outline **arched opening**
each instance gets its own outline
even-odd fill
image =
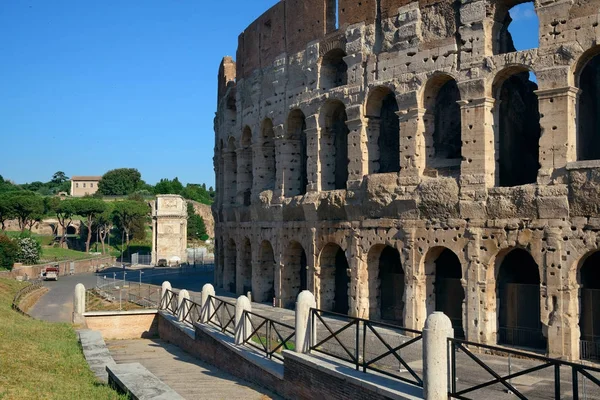
[[[275,295],[274,288],[275,260],[273,248],[269,241],[264,240],[260,245],[259,260],[259,267],[257,271],[253,271],[253,282],[252,286],[254,290],[253,294],[253,301],[260,302],[267,302],[271,303]]]
[[[391,321],[399,324],[403,324],[404,312],[404,299],[403,301],[405,282],[405,275],[401,264],[399,251],[393,247],[385,246],[382,250],[378,258],[378,275],[377,279],[380,285],[379,295],[380,299],[379,312],[381,319]]]
[[[239,164],[238,168],[239,174],[238,182],[239,188],[239,192],[241,196],[241,204],[248,206],[251,204],[251,194],[253,183],[253,165],[252,142],[252,133],[250,128],[246,126],[243,131],[241,139],[241,147],[239,157]]]
[[[236,283],[237,279],[236,272],[237,258],[237,254],[236,245],[232,238],[227,243],[224,253],[224,261],[223,284],[223,288],[228,291],[232,293],[236,293]]]
[[[252,256],[251,245],[250,241],[247,237],[244,241],[239,265],[238,278],[237,294],[245,294],[252,291]]]
[[[369,166],[369,173],[377,173],[400,172],[400,146],[399,141],[400,133],[399,118],[397,114],[398,110],[398,106],[394,92],[384,87],[376,88],[370,95],[366,108],[366,116],[368,120],[367,134],[368,138]]]
[[[287,247],[284,252],[284,260],[281,280],[282,306],[286,308],[293,309],[298,295],[302,290],[307,290],[308,274],[306,254],[301,244],[293,240]]]
[[[225,198],[226,203],[232,205],[236,204],[237,190],[237,159],[235,139],[232,136],[228,141],[227,151],[224,158],[225,181],[226,199]]]
[[[456,81],[449,75],[441,74],[433,77],[429,80],[425,88],[424,101],[426,112],[424,117],[426,146],[426,162],[427,174],[435,176],[458,176],[460,172],[461,152],[461,112],[459,104],[460,94]]]
[[[306,124],[305,117],[301,110],[295,109],[289,113],[287,126],[288,130],[286,139],[283,147],[282,164],[284,179],[284,195],[288,197],[305,194],[308,183],[307,172],[307,141],[305,132],[306,128]]]
[[[320,308],[327,311],[331,311],[343,314],[347,314],[349,309],[348,293],[350,284],[349,267],[344,251],[337,244],[329,243],[321,252],[319,259],[319,264],[321,269],[320,286]]]
[[[349,130],[346,124],[347,116],[344,104],[339,101],[333,101],[326,104],[324,109],[325,121],[324,131],[321,132],[319,156],[321,164],[321,190],[327,190],[346,189],[348,174],[348,167],[349,163],[348,154],[348,136]]]
[[[320,87],[324,90],[326,90],[345,85],[347,84],[347,70],[348,68],[344,58],[347,54],[342,50],[338,48],[331,50],[324,55],[321,62],[320,71]]]
[[[69,235],[76,235],[77,233],[77,228],[74,226],[70,225],[67,227],[67,231],[66,234]]]
[[[578,87],[582,90],[578,100],[577,131],[577,156],[578,160],[600,160],[600,54],[595,56],[586,63],[580,74]]]
[[[224,287],[224,277],[225,255],[223,242],[223,238],[219,238],[218,240],[215,240],[215,254],[216,258],[215,263],[216,267],[215,276],[215,281],[216,287],[226,289],[228,289]]]
[[[600,318],[598,318],[600,311],[600,251],[596,251],[585,260],[579,272],[580,296],[580,358],[595,361],[600,361]]]
[[[523,249],[513,249],[503,259],[498,269],[496,286],[498,317],[498,343],[529,348],[545,350],[547,346],[547,342],[542,332],[542,328],[540,308],[540,280],[539,267],[531,255]]]
[[[495,3],[496,8],[493,31],[494,35],[493,50],[494,54],[501,54],[530,49],[539,48],[539,20],[537,16],[533,1],[523,2],[519,0],[509,0]]]
[[[427,315],[437,310],[445,313],[451,320],[456,338],[465,338],[462,320],[463,312],[462,308],[465,296],[464,290],[461,282],[462,274],[462,267],[458,256],[450,249],[443,247],[435,247],[430,250],[425,259],[425,264],[427,299]]]
[[[495,119],[496,131],[496,158],[497,184],[502,187],[508,187],[535,183],[540,166],[539,159],[539,140],[541,135],[540,118],[537,95],[533,92],[537,89],[537,85],[530,77],[530,72],[522,69],[504,71],[506,74],[499,75],[499,82],[494,86],[496,105]]]
[[[268,190],[272,190],[275,188],[276,178],[276,157],[273,125],[272,120],[267,118],[263,122],[261,131],[260,152],[260,156],[256,161],[256,167],[260,183],[259,187],[260,191]]]

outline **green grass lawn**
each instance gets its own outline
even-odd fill
[[[43,247],[42,250],[41,262],[48,262],[68,260],[78,260],[92,258],[96,256],[80,251],[55,247]]]
[[[127,399],[105,385],[98,382],[86,363],[73,329],[69,324],[59,323],[49,323],[22,316],[10,308],[14,293],[25,284],[12,280],[0,279],[0,352],[0,399]]]

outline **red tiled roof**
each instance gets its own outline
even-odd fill
[[[71,179],[73,181],[98,181],[103,177],[99,176],[72,176]]]

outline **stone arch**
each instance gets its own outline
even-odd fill
[[[514,65],[501,70],[496,76],[492,87],[495,101],[494,114],[495,147],[496,169],[495,179],[498,186],[507,187],[535,183],[540,166],[539,159],[539,142],[541,134],[539,107],[537,96],[534,91],[537,90],[537,84],[530,80],[530,72],[527,67]]]
[[[74,225],[70,225],[67,227],[66,234],[69,235],[76,235],[77,233],[77,227],[73,226]]]
[[[243,239],[238,266],[237,277],[237,289],[236,293],[242,295],[248,292],[252,292],[252,252],[251,243],[250,239],[247,237]]]
[[[263,240],[260,245],[259,252],[258,268],[252,270],[252,275],[253,301],[260,302],[271,302],[275,295],[274,285],[275,269],[275,258],[273,248],[271,244],[268,240]]]
[[[249,126],[245,126],[243,130],[240,142],[240,147],[238,159],[239,160],[238,171],[238,183],[241,199],[240,203],[246,206],[251,205],[251,195],[253,183],[253,163],[252,140],[252,132]]]
[[[595,250],[585,255],[581,260],[577,272],[577,282],[579,285],[579,318],[580,340],[580,358],[593,361],[600,361],[600,321],[597,317],[600,306],[600,250]]]
[[[227,204],[236,204],[237,190],[237,157],[236,150],[237,148],[235,138],[229,137],[227,145],[227,150],[224,155],[225,184],[224,188],[226,193],[225,200]]]
[[[423,120],[425,131],[425,146],[426,166],[427,170],[437,176],[458,176],[460,172],[460,164],[462,155],[461,148],[461,111],[458,103],[462,98],[456,81],[451,75],[444,73],[436,73],[427,81],[422,93],[422,102],[425,112]]]
[[[365,112],[367,120],[367,145],[369,156],[369,174],[375,173],[400,172],[400,131],[399,118],[397,114],[399,109],[395,94],[393,91],[386,87],[380,86],[372,90],[369,95],[365,108]]]
[[[426,285],[426,314],[428,315],[436,311],[442,311],[450,318],[455,332],[455,337],[464,338],[465,336],[463,320],[463,305],[465,298],[465,291],[462,284],[463,272],[463,268],[460,260],[456,253],[447,247],[437,246],[430,249],[423,259]]]
[[[367,260],[369,307],[369,315],[371,319],[380,319],[394,322],[403,326],[404,320],[404,299],[405,275],[401,261],[400,252],[395,248],[388,245],[378,244],[371,247],[367,255]]]
[[[307,167],[308,163],[307,154],[306,118],[303,112],[299,109],[293,109],[288,116],[287,123],[287,134],[282,147],[282,166],[284,178],[284,196],[288,197],[305,194],[308,183]]]
[[[236,293],[236,286],[237,278],[236,273],[237,267],[237,253],[236,244],[233,239],[229,239],[224,250],[224,256],[223,279],[223,285],[224,289],[232,293]]]
[[[298,294],[303,290],[308,290],[308,275],[307,258],[306,253],[302,245],[296,241],[291,241],[285,249],[283,256],[283,268],[281,282],[281,298],[282,306],[286,308],[293,309]]]
[[[321,252],[319,257],[320,279],[318,303],[323,310],[347,314],[349,310],[349,287],[350,283],[349,266],[344,252],[340,246],[334,243],[328,243]]]
[[[578,63],[576,68],[576,83],[581,92],[578,98],[577,113],[577,134],[576,138],[577,160],[596,160],[600,159],[600,51],[600,46],[597,46],[583,54]]]
[[[276,162],[275,139],[274,129],[272,119],[266,118],[263,122],[261,127],[260,146],[259,156],[255,160],[255,168],[257,172],[259,184],[258,190],[261,192],[265,190],[272,190],[275,188],[276,178]]]
[[[488,304],[493,310],[497,310],[497,343],[532,348],[543,350],[547,349],[547,341],[543,334],[541,319],[540,289],[541,277],[539,266],[529,252],[522,248],[510,248],[502,250],[496,258],[494,267],[495,283],[495,298],[491,300],[496,304]]]
[[[530,32],[535,26],[536,30],[536,37],[539,37],[539,21],[535,7],[534,1],[526,0],[504,0],[491,3],[494,5],[494,22],[492,26],[491,47],[494,54],[503,54],[538,47],[539,43],[535,46],[522,47],[515,45],[512,35],[509,30],[513,20],[511,13],[515,7],[524,5],[530,3],[534,15],[527,15],[527,28]]]
[[[340,101],[335,100],[326,102],[322,109],[322,116],[324,122],[320,137],[319,160],[321,167],[321,190],[327,190],[346,189],[349,162],[348,155],[348,136],[349,130],[346,123],[347,117],[345,105]]]
[[[347,71],[348,67],[343,58],[347,55],[341,48],[334,48],[327,52],[321,59],[320,65],[319,86],[322,90],[328,90],[337,87],[346,85],[348,78]]]

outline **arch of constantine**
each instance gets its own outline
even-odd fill
[[[219,70],[218,109],[215,120],[215,164],[218,197],[213,207],[216,225],[216,284],[235,293],[251,291],[254,300],[292,308],[298,292],[306,288],[315,294],[318,308],[422,329],[428,313],[443,310],[453,322],[456,334],[474,342],[523,346],[545,351],[552,357],[583,358],[600,355],[600,318],[592,318],[600,309],[600,61],[600,0],[538,1],[534,4],[539,23],[539,48],[517,52],[507,28],[511,21],[508,11],[519,0],[409,1],[401,0],[283,0],[264,13],[240,34],[236,60],[225,56]]]

